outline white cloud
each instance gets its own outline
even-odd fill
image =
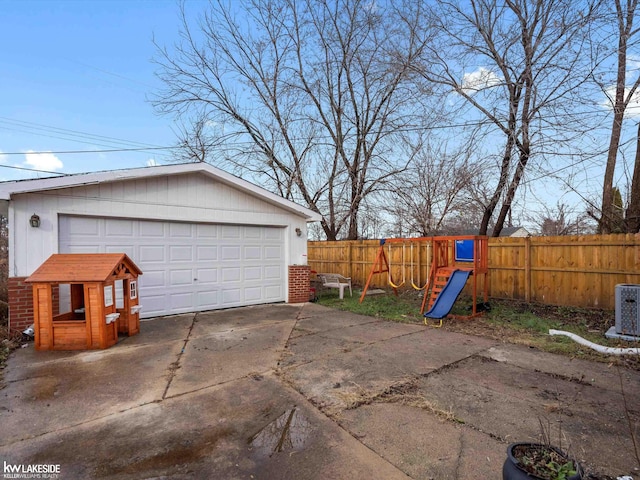
[[[7,155],[4,155],[2,151],[0,149],[0,163],[6,163],[8,159]]]
[[[483,89],[489,88],[501,84],[501,78],[493,72],[483,67],[481,67],[473,72],[464,74],[462,80],[462,89],[466,94],[471,95]]]
[[[628,81],[637,78],[640,67],[640,57],[633,55],[629,55],[627,58],[627,65],[626,78]]]
[[[630,100],[627,108],[625,111],[625,117],[640,117],[640,89],[637,89],[634,93]],[[609,110],[613,110],[613,106],[615,99],[616,88],[613,84],[605,90],[605,99],[601,102],[601,106]],[[629,95],[630,89],[626,87],[625,92],[625,98]]]
[[[152,158],[146,161],[146,166],[157,166],[158,164],[156,160]]]
[[[56,157],[53,153],[47,152],[37,153],[31,150],[25,153],[25,159],[26,157],[25,165],[36,170],[51,171],[62,169],[63,165],[62,161]]]

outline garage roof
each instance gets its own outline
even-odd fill
[[[309,222],[320,221],[322,217],[317,213],[307,208],[285,199],[253,184],[210,165],[206,163],[199,162],[116,170],[67,175],[37,179],[20,180],[0,182],[0,200],[11,200],[13,195],[25,193],[29,193],[88,185],[170,175],[176,175],[188,173],[199,173],[209,176],[222,183],[258,197],[267,202],[277,205],[286,210],[302,216]]]
[[[104,282],[113,274],[124,268],[135,275],[142,275],[141,271],[125,253],[115,253],[113,254],[53,254],[29,277],[24,281],[30,283],[43,283]]]

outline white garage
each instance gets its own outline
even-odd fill
[[[139,279],[141,317],[146,317],[267,303],[290,301],[292,293],[291,268],[306,265],[307,223],[321,220],[318,214],[207,164],[192,163],[101,172],[0,183],[0,195],[9,219],[10,303],[10,321],[13,329],[26,318],[21,313],[27,288],[20,283],[53,253],[126,253],[144,273]],[[60,289],[59,310],[65,309],[65,290]]]
[[[126,253],[144,273],[140,280],[140,302],[143,306],[142,317],[146,317],[264,303],[286,301],[284,234],[284,228],[278,227],[171,222],[62,215],[59,220],[59,253]]]

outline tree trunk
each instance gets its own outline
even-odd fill
[[[358,223],[357,210],[352,212],[349,218],[349,224],[348,235],[346,240],[358,240]]]
[[[506,197],[503,203],[495,225],[492,234],[493,237],[498,237],[504,225],[505,220],[511,208],[512,202],[530,156],[528,147],[521,152],[518,164],[512,180],[509,186]]]
[[[329,241],[336,241],[337,237],[334,231],[326,226],[326,224],[322,223],[322,227],[324,232],[326,236],[326,240]]]
[[[626,213],[626,231],[629,233],[638,233],[640,230],[640,124],[638,124],[637,143],[631,187],[630,201]]]
[[[601,216],[597,233],[608,234],[612,232],[614,215],[613,206],[613,180],[621,134],[624,109],[617,106],[614,109],[614,117],[611,138],[608,153],[603,185],[603,190],[601,212]]]
[[[615,171],[617,156],[620,140],[625,108],[625,94],[627,37],[623,28],[621,26],[619,34],[618,55],[618,64],[616,86],[616,91],[613,111],[614,115],[611,135],[603,184],[601,215],[598,228],[598,233],[605,234],[612,233],[613,227],[614,212],[613,205],[613,179]],[[622,13],[618,11],[619,19]]]
[[[481,235],[487,235],[488,226],[499,200],[506,185],[508,172],[511,161],[515,139],[513,135],[509,135],[505,146],[499,182],[489,203],[484,210],[483,216],[478,234]]]

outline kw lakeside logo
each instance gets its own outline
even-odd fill
[[[61,472],[60,464],[31,464],[27,465],[19,464],[13,464],[3,461],[2,479],[58,479]]]

